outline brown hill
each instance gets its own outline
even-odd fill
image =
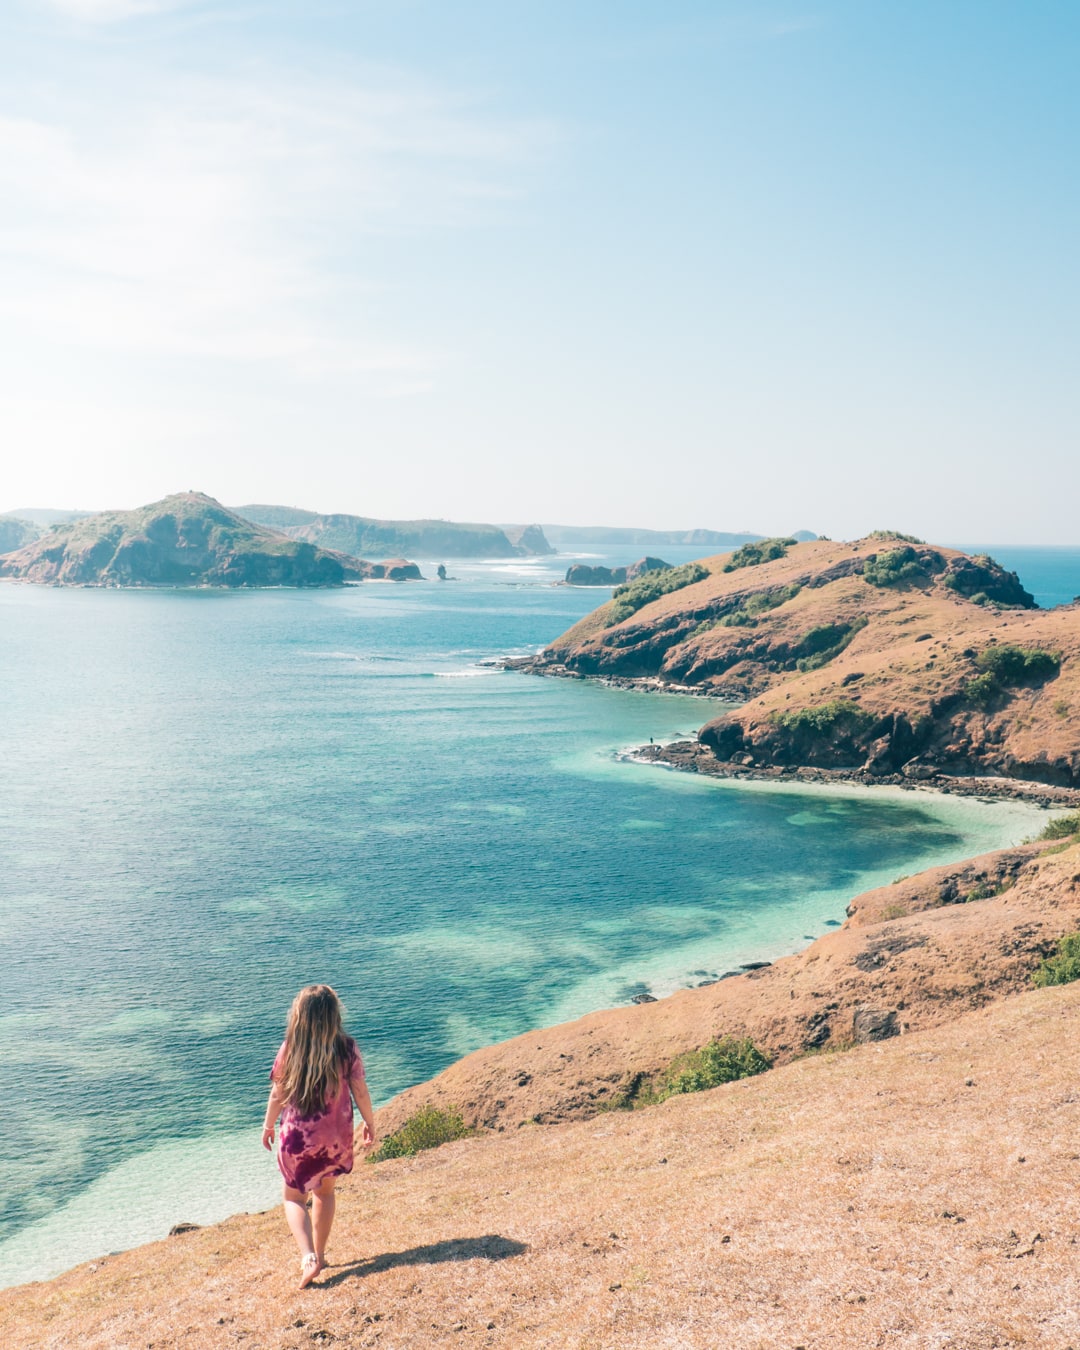
[[[648,577],[628,586],[522,667],[542,673],[600,677],[682,687],[746,703],[703,728],[699,739],[721,760],[749,766],[810,766],[925,779],[935,773],[1003,775],[1054,784],[1080,786],[1080,604],[1040,612],[1015,577],[988,559],[891,538],[869,538],[853,543],[752,544],[764,561],[744,550],[657,575],[685,583],[662,594]]]

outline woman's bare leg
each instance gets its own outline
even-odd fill
[[[332,1176],[325,1179],[313,1193],[311,1214],[314,1248],[317,1255],[320,1270],[324,1267],[326,1248],[334,1218],[336,1206],[335,1183],[337,1178]]]
[[[307,1258],[316,1256],[312,1225],[306,1204],[307,1198],[304,1193],[285,1185],[283,1191],[285,1217],[301,1254],[303,1264],[301,1285],[302,1289],[318,1274],[321,1264],[318,1260],[311,1261]]]

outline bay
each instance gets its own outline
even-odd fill
[[[456,583],[366,586],[334,592],[79,591],[0,585],[0,958],[4,1044],[0,1081],[8,1117],[0,1160],[0,1283],[49,1275],[83,1258],[163,1235],[176,1220],[206,1221],[274,1203],[277,1172],[257,1144],[267,1075],[290,999],[301,984],[327,979],[344,995],[378,1101],[428,1077],[470,1049],[650,991],[661,995],[746,961],[794,951],[838,920],[852,894],[905,872],[1021,838],[1037,825],[1030,808],[917,794],[734,787],[618,760],[620,748],[692,732],[716,707],[696,699],[509,675],[478,664],[493,656],[534,651],[604,599],[604,592],[551,586],[573,558],[450,564]],[[701,550],[664,549],[668,561],[682,562]]]

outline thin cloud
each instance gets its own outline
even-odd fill
[[[163,12],[181,7],[185,0],[41,0],[45,7],[86,23],[111,23]]]
[[[464,228],[489,219],[521,190],[521,170],[550,139],[545,128],[496,123],[468,104],[402,78],[376,86],[330,81],[313,84],[278,75],[251,82],[196,77],[130,93],[120,105],[99,105],[92,92],[52,117],[0,117],[0,198],[8,204],[0,225],[0,324],[78,346],[280,363],[305,376],[360,372],[386,380],[388,392],[422,389],[440,356],[410,348],[376,325],[371,302],[381,290],[366,264],[370,241],[379,234],[421,235],[435,227]]]

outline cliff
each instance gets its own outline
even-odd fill
[[[686,688],[742,703],[701,730],[700,745],[719,762],[755,768],[807,766],[862,774],[870,779],[930,779],[936,774],[995,774],[1073,787],[1080,781],[1080,604],[1040,612],[1017,578],[989,559],[890,536],[869,537],[855,543],[767,541],[635,582],[551,644],[539,659],[520,666],[540,673],[594,676]]]
[[[104,512],[59,525],[24,548],[0,558],[0,575],[41,583],[92,586],[199,585],[231,587],[268,586],[336,586],[374,574],[372,564],[325,550],[246,521],[203,493],[179,493],[134,511]]]
[[[501,558],[553,552],[539,526],[519,526],[514,539],[496,525],[463,523],[438,520],[383,520],[339,513],[322,514],[277,506],[248,505],[236,508],[237,514],[255,523],[274,527],[295,538],[356,557],[373,554],[412,554],[430,558],[453,557],[482,557]]]
[[[1075,1253],[1080,1227],[1074,1172],[1080,1115],[1072,1058],[1080,1025],[1080,987],[1032,989],[1030,971],[1053,937],[1076,926],[1080,896],[1080,844],[1058,850],[1025,849],[1001,862],[1014,886],[997,896],[941,898],[941,878],[918,879],[901,902],[881,895],[858,902],[844,933],[785,963],[666,1000],[518,1038],[501,1062],[529,1090],[538,1076],[588,1079],[601,1056],[618,1053],[621,1078],[717,1031],[739,1031],[751,1014],[779,1026],[788,995],[835,1025],[833,1036],[764,1074],[641,1109],[563,1113],[557,1125],[498,1129],[417,1156],[358,1168],[342,1185],[327,1272],[301,1294],[293,1245],[277,1207],[88,1263],[51,1282],[0,1292],[0,1335],[4,1344],[84,1350],[216,1350],[237,1345],[289,1350],[311,1345],[425,1347],[653,1346],[861,1350],[877,1344],[919,1350],[928,1345],[1066,1347],[1080,1340]],[[497,1048],[462,1062],[474,1082],[490,1071]],[[901,965],[910,1002],[886,1015]],[[896,903],[921,905],[937,895],[936,907],[888,917]],[[978,960],[981,931],[989,975]]]

